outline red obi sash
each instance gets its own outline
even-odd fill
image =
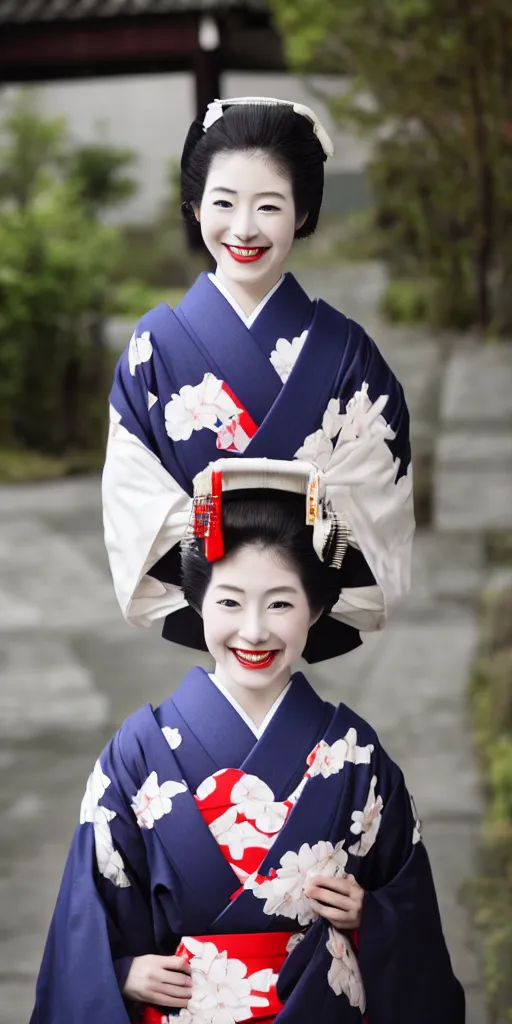
[[[247,1016],[239,1024],[247,1024],[255,1019],[261,1024],[272,1021],[284,1005],[278,999],[276,987],[278,973],[288,954],[287,946],[294,933],[259,933],[184,937],[175,954],[187,959],[194,971],[193,1002],[199,1010],[201,1005],[213,1011],[216,1003],[218,1009],[233,1008],[238,1014],[242,1008],[247,1010]],[[168,1017],[161,1009],[145,1006],[140,1024],[167,1024]]]

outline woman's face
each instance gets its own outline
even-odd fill
[[[239,549],[214,564],[211,579],[204,598],[202,612],[206,644],[216,663],[216,676],[236,696],[238,690],[280,690],[289,682],[292,663],[299,658],[306,644],[309,628],[317,616],[312,615],[302,583],[296,571],[273,550],[251,545]]]
[[[296,229],[304,223],[305,217],[298,221],[296,213],[291,181],[262,151],[219,153],[212,160],[200,207],[194,210],[199,221],[204,242],[217,264],[217,275],[229,287],[230,283],[250,289],[268,290],[280,279],[285,261],[292,246]]]

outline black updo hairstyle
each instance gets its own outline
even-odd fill
[[[268,489],[263,499],[260,491],[229,492],[223,496],[222,522],[225,556],[233,553],[243,547],[253,545],[272,550],[299,574],[313,616],[331,609],[338,599],[342,583],[340,571],[329,567],[319,559],[313,547],[312,536],[313,528],[305,524],[305,495],[277,492]],[[211,579],[213,566],[205,557],[203,539],[194,539],[183,542],[181,554],[183,592],[189,605],[200,613],[207,588]]]
[[[236,105],[225,108],[223,115],[205,131],[200,120],[194,121],[186,138],[181,161],[181,187],[182,213],[189,223],[192,219],[192,204],[199,206],[203,196],[206,180],[213,157],[218,153],[263,151],[281,171],[290,177],[297,217],[307,215],[305,222],[295,233],[295,238],[303,238],[313,234],[317,226],[323,195],[325,154],[309,119],[294,112],[292,105],[253,103]]]

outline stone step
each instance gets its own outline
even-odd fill
[[[71,649],[64,641],[45,637],[31,637],[30,644],[24,635],[21,639],[0,639],[0,737],[4,740],[26,739],[53,730],[95,731],[106,723],[109,717],[109,703],[105,695],[96,691],[93,675],[76,657]]]
[[[474,531],[507,530],[512,528],[512,431],[497,426],[492,430],[481,431],[476,424],[472,430],[456,429],[441,434],[436,445],[433,485],[434,526],[441,531]]]
[[[40,518],[17,515],[2,524],[0,547],[0,605],[2,612],[0,619],[0,634],[28,628],[83,631],[96,625],[120,617],[112,585],[108,575],[82,554],[73,539],[51,529]]]
[[[504,343],[499,345],[484,345],[480,343],[463,347],[453,352],[446,369],[441,406],[441,420],[443,424],[453,426],[464,424],[470,426],[472,432],[478,432],[480,424],[496,424],[508,429],[512,429],[512,345]]]

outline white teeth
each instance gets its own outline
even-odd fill
[[[271,652],[265,652],[261,654],[250,653],[244,651],[236,650],[235,653],[243,660],[258,663],[266,660]]]
[[[259,251],[263,251],[259,248],[251,249],[237,248],[239,247],[229,246],[230,250],[234,253],[241,256],[248,257],[258,255]]]

